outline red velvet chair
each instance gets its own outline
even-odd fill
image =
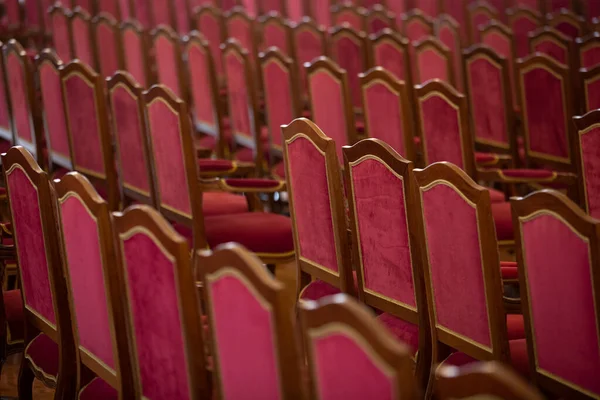
[[[597,267],[600,260],[600,222],[588,216],[574,203],[558,192],[544,190],[525,197],[512,199],[513,219],[519,245],[517,252],[523,309],[526,325],[528,354],[531,379],[536,385],[553,397],[590,399],[600,396],[600,384],[595,373],[600,367],[600,352],[599,333],[600,316],[598,300],[594,295],[600,288],[600,276]],[[562,296],[555,296],[559,290]]]
[[[434,33],[434,22],[433,18],[423,13],[422,10],[414,9],[402,15],[401,32],[410,42],[415,42]]]
[[[382,312],[377,318],[400,341],[407,345],[416,363],[416,377],[421,389],[425,390],[431,369],[431,338],[424,287],[416,237],[411,235],[417,228],[416,214],[409,214],[406,205],[415,194],[411,162],[403,158],[384,142],[377,139],[366,139],[350,147],[344,147],[345,165],[345,178],[350,215],[349,222],[352,234],[353,259],[357,266],[358,297],[363,303]]]
[[[192,15],[188,0],[177,0],[169,1],[167,0],[172,14],[173,25],[172,26],[176,27],[176,31],[181,35],[187,34],[190,30],[191,24],[191,20],[190,16]]]
[[[462,43],[468,43],[468,19],[467,8],[465,2],[461,0],[442,0],[442,9],[445,13],[450,14],[458,24],[460,28],[461,38]]]
[[[241,8],[243,8],[247,12],[250,17],[254,18],[258,17],[259,11],[260,13],[259,6],[259,0],[237,0],[237,2]]]
[[[216,73],[220,83],[224,82],[223,63],[222,65],[220,45],[224,41],[225,35],[222,11],[220,9],[209,4],[204,4],[194,10],[194,19],[196,22],[196,28],[204,37],[208,42],[212,56],[215,65]]]
[[[447,14],[443,14],[437,18],[434,26],[435,36],[449,49],[452,60],[455,84],[458,90],[463,90],[464,84],[462,73],[461,51],[462,47],[460,33],[460,28],[454,18]]]
[[[260,33],[259,51],[265,51],[271,47],[276,47],[284,54],[291,57],[294,54],[291,52],[292,48],[291,27],[284,18],[272,10],[269,14],[261,16],[258,20],[258,25]]]
[[[62,263],[58,240],[57,223],[51,196],[51,188],[47,174],[41,170],[31,155],[23,147],[14,147],[2,156],[2,161],[11,209],[11,219],[14,235],[22,289],[20,293],[22,300],[21,304],[13,304],[12,312],[17,313],[24,327],[24,354],[19,375],[18,387],[20,399],[31,400],[34,378],[39,379],[44,385],[56,389],[55,395],[59,398],[76,398],[76,352],[69,313],[68,297],[65,279],[61,271]]]
[[[292,25],[293,53],[298,65],[299,75],[301,83],[301,90],[304,99],[308,89],[306,70],[303,65],[311,62],[315,59],[327,53],[326,36],[326,31],[310,19],[305,17],[302,21],[293,26]]]
[[[377,2],[388,8],[391,12],[395,13],[396,17],[396,25],[401,28],[401,21],[402,23],[401,17],[404,13],[408,11],[408,3],[404,0],[381,0]]]
[[[331,14],[330,10],[333,3],[332,0],[307,0],[305,6],[305,14],[306,14],[315,21],[318,25],[326,30],[333,25],[332,23]]]
[[[513,31],[514,35],[516,54],[517,58],[522,58],[527,56],[530,52],[529,41],[529,33],[533,32],[542,25],[542,16],[536,9],[532,9],[525,7],[516,7],[508,10],[507,9],[508,25]]]
[[[96,5],[94,1],[92,0],[72,0],[71,2],[73,8],[78,7],[85,11],[89,14],[94,14],[96,11]]]
[[[365,8],[356,6],[350,2],[341,2],[332,6],[331,9],[332,26],[337,26],[348,25],[348,27],[357,32],[367,32],[366,19],[367,11]]]
[[[75,170],[87,176],[103,192],[103,196],[108,202],[112,210],[118,209],[119,205],[118,185],[108,117],[106,107],[105,89],[102,77],[91,70],[90,67],[78,60],[74,60],[60,69],[63,93],[63,102],[66,115],[67,131],[71,148],[72,162]]]
[[[4,57],[0,57],[0,151],[5,152],[13,145],[14,141],[11,124],[10,93],[6,84],[6,69]],[[4,44],[0,41],[0,48],[4,48]]]
[[[203,399],[210,397],[208,378],[205,367],[204,346],[201,324],[199,301],[190,256],[190,249],[185,238],[179,235],[157,211],[147,206],[135,206],[128,209],[122,214],[113,214],[114,228],[114,238],[117,250],[117,261],[116,268],[125,288],[119,297],[123,303],[127,325],[127,334],[134,345],[128,361],[129,373],[133,378],[132,388],[135,392],[136,398]]]
[[[594,32],[584,37],[576,39],[577,49],[577,54],[579,54],[579,64],[581,68],[591,68],[600,65],[600,32]]]
[[[581,81],[582,92],[582,111],[585,112],[591,111],[600,108],[600,64],[591,68],[586,68],[580,69],[579,73]]]
[[[499,19],[498,11],[489,3],[485,0],[476,0],[475,2],[471,2],[468,6],[468,26],[470,43],[480,43],[480,27],[490,22],[490,21]]]
[[[409,213],[420,216],[421,228],[416,230],[421,241],[427,299],[433,335],[432,358],[434,363],[441,362],[445,365],[461,366],[477,361],[496,360],[510,364],[525,375],[528,368],[522,315],[505,315],[502,296],[501,272],[494,229],[493,211],[488,190],[478,185],[456,166],[446,162],[433,164],[423,170],[414,170],[419,195],[414,197],[414,202],[409,204]],[[445,359],[444,345],[455,351]]]
[[[137,20],[144,30],[151,30],[154,26],[152,22],[152,13],[150,7],[148,7],[148,0],[134,0],[130,1],[131,11],[131,18]]]
[[[346,25],[339,27],[334,27],[330,29],[330,39],[331,57],[347,74],[348,84],[350,89],[352,104],[355,112],[362,112],[362,102],[360,86],[358,75],[367,70],[370,63],[368,56],[367,45],[367,36],[362,32],[358,32]]]
[[[258,14],[261,15],[267,14],[270,12],[275,12],[283,16],[283,17],[287,17],[286,4],[286,0],[258,0]]]
[[[530,47],[531,53],[540,53],[545,54],[562,64],[570,68],[574,68],[575,66],[574,61],[576,61],[574,55],[575,50],[573,40],[554,29],[546,26],[535,31],[529,34],[530,40]]]
[[[399,34],[389,29],[385,29],[374,35],[370,35],[369,42],[372,64],[384,68],[396,78],[405,82],[412,87],[412,73],[410,57],[410,43],[406,38],[402,38]]]
[[[435,19],[441,12],[440,2],[436,0],[414,0],[412,6],[417,9],[419,9],[425,14]]]
[[[312,121],[325,132],[327,136],[332,138],[338,146],[338,158],[342,159],[341,146],[355,143],[357,139],[351,96],[346,71],[340,68],[336,63],[325,57],[320,57],[309,64],[305,64],[307,75],[309,91],[309,105],[312,115]]]
[[[454,85],[455,79],[453,71],[453,65],[452,56],[449,49],[440,41],[433,36],[429,36],[413,43],[413,57],[414,63],[413,68],[414,84],[422,84],[433,79],[438,79]]]
[[[97,13],[105,13],[109,14],[115,21],[119,21],[123,20],[122,15],[121,8],[125,8],[124,12],[127,12],[128,6],[125,5],[127,1],[121,0],[104,0],[106,1],[97,2]]]
[[[199,280],[204,283],[204,302],[207,312],[209,331],[212,346],[213,370],[213,384],[219,398],[237,399],[251,397],[265,399],[302,399],[303,388],[300,372],[300,363],[292,315],[294,309],[285,296],[285,286],[273,277],[260,260],[239,245],[230,244],[218,247],[214,253],[200,252],[197,257],[196,268]]]
[[[224,21],[227,40],[235,39],[248,53],[250,60],[253,66],[257,56],[257,52],[255,35],[256,35],[255,19],[246,13],[245,9],[240,7],[236,7],[224,14]],[[223,59],[224,67],[226,63]]]
[[[376,34],[380,32],[385,29],[397,30],[396,23],[396,16],[394,13],[389,11],[380,4],[374,4],[371,8],[367,10],[366,19],[366,27],[367,33],[372,34]]]
[[[147,87],[152,81],[149,62],[148,51],[148,43],[146,35],[142,25],[137,21],[129,20],[122,23],[120,27],[122,40],[123,52],[124,57],[123,62],[124,69],[132,75],[143,87]]]
[[[103,13],[97,15],[91,20],[91,24],[94,35],[94,47],[97,55],[99,71],[102,76],[106,78],[112,75],[118,70],[122,70],[124,66],[123,59],[123,51],[121,47],[121,39],[117,21],[109,14]]]
[[[310,397],[328,400],[357,398],[366,399],[417,399],[419,391],[412,376],[413,364],[409,348],[398,341],[378,322],[370,311],[342,293],[318,302],[309,302],[300,305],[300,313],[302,332],[304,339],[310,379]]]
[[[584,16],[586,16],[588,21],[591,22],[599,17],[600,17],[600,4],[593,2],[585,2],[580,5],[584,6]]]
[[[576,136],[574,142],[574,151],[577,161],[577,170],[579,177],[579,189],[580,202],[587,213],[594,218],[600,219],[600,207],[599,198],[597,194],[598,180],[596,172],[598,160],[597,153],[597,148],[600,119],[600,113],[597,109],[579,117],[574,117],[575,124],[577,128]]]
[[[414,115],[411,103],[411,90],[407,84],[398,80],[388,71],[380,67],[376,67],[360,75],[364,108],[365,136],[382,140],[405,158],[409,160],[416,160],[416,155],[414,143]]]
[[[309,14],[304,10],[305,6],[305,2],[302,0],[285,0],[286,9],[287,13],[286,17],[291,21],[295,23],[300,23],[304,15]]]
[[[347,226],[339,158],[342,149],[337,149],[334,140],[328,137],[312,122],[306,119],[298,119],[282,128],[284,139],[284,156],[286,164],[286,175],[291,217],[293,226],[297,268],[297,297],[302,300],[316,300],[322,297],[340,292],[355,293]],[[311,277],[317,278],[311,282]]]
[[[49,30],[45,24],[45,19],[44,14],[47,14],[47,10],[52,4],[46,1],[44,5],[41,0],[35,1],[27,1],[23,6],[23,21],[27,36],[28,36],[36,43],[40,44],[45,42],[45,35]]]
[[[183,63],[180,38],[173,29],[166,25],[162,25],[150,31],[151,48],[153,53],[156,70],[156,82],[166,86],[176,94],[177,96],[187,100],[187,96],[188,92],[186,83],[183,79]]]
[[[545,15],[544,11],[545,7],[544,0],[514,0],[513,2],[515,7],[519,7],[526,8],[530,9]]]
[[[57,54],[64,62],[68,62],[72,59],[72,55],[70,25],[71,11],[63,6],[59,3],[56,3],[51,6],[48,12],[52,23],[52,42]]]
[[[586,22],[584,18],[566,9],[562,8],[553,13],[547,15],[547,24],[573,40],[584,35],[586,32]]]
[[[70,42],[72,45],[72,55],[74,59],[78,59],[90,66],[97,71],[98,69],[97,57],[94,51],[94,42],[91,23],[91,16],[84,8],[75,8],[69,16],[69,30],[71,37]]]
[[[148,12],[154,27],[159,27],[157,26],[163,25],[171,27],[176,33],[177,31],[174,19],[172,3],[174,2],[166,0],[148,0],[146,6]]]

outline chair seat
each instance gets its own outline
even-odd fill
[[[118,400],[119,398],[118,391],[112,387],[110,385],[100,378],[95,378],[88,384],[81,389],[78,399],[81,400]]]
[[[291,220],[287,217],[277,214],[258,212],[249,212],[240,214],[205,217],[205,226],[206,238],[210,247],[215,247],[226,242],[238,242],[249,250],[260,255],[280,255],[293,253],[294,249]]]
[[[12,290],[3,292],[3,299],[4,303],[6,320],[8,327],[9,336],[7,342],[11,344],[22,341],[24,337],[24,311],[21,293],[20,290]]]
[[[505,202],[501,203],[495,203],[491,204],[493,217],[495,224],[497,239],[500,241],[505,241],[514,240],[514,230],[512,221],[511,206],[509,202]]]
[[[51,338],[41,332],[40,334],[31,341],[25,349],[24,356],[30,363],[36,377],[43,377],[44,380],[56,383],[59,366],[59,346]]]
[[[225,192],[205,192],[202,194],[203,198],[203,212],[205,217],[229,214],[233,214],[248,213],[248,204],[246,199],[243,195],[239,195]]]
[[[518,279],[518,270],[517,263],[515,262],[510,262],[506,261],[508,262],[502,262],[500,263],[502,279],[506,280],[509,279],[515,280]]]
[[[203,159],[197,159],[197,164],[201,172],[224,172],[232,170],[234,166],[233,162],[229,160],[219,159]]]
[[[498,157],[496,154],[492,153],[475,152],[475,162],[480,165],[487,165],[496,164],[498,161]]]
[[[490,194],[491,202],[494,203],[499,203],[506,202],[506,196],[504,192],[492,188],[488,188],[488,190]]]
[[[216,137],[214,136],[208,135],[204,135],[199,137],[195,138],[194,143],[195,148],[214,150],[216,149],[217,145],[218,142]]]
[[[410,347],[413,356],[417,353],[419,346],[419,330],[418,325],[413,324],[388,313],[383,313],[376,318],[384,324],[393,335],[400,341],[406,344]]]

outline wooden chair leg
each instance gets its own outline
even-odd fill
[[[35,376],[33,372],[29,366],[27,361],[24,357],[21,362],[18,381],[18,392],[20,400],[32,400],[33,384]]]

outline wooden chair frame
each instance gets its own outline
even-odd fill
[[[182,56],[181,41],[178,35],[170,26],[160,25],[151,31],[150,34],[151,48],[156,52],[155,46],[157,41],[162,37],[169,41],[173,48],[174,56],[176,57],[175,61],[177,78],[179,85],[178,89],[181,97],[184,101],[188,101],[189,96],[187,84],[185,80],[183,61]],[[154,53],[154,63],[156,70],[156,78],[155,82],[161,84],[157,64],[157,58],[159,55]]]
[[[67,28],[69,39],[66,45],[69,49],[69,60],[64,61],[70,61],[73,57],[73,49],[71,41],[72,36],[71,31],[71,10],[63,6],[59,3],[55,3],[49,8],[48,13],[53,24],[54,23],[53,19],[56,14],[60,15],[64,20],[65,24]],[[54,39],[54,35],[55,29],[53,25],[52,30],[52,40]],[[53,45],[56,47],[56,44]]]
[[[123,45],[123,68],[128,71],[127,62],[127,58],[125,55],[124,39],[126,32],[131,32],[139,37],[139,39],[142,46],[141,51],[143,60],[142,62],[144,66],[144,74],[145,82],[138,82],[143,86],[148,86],[155,81],[151,69],[149,58],[149,38],[147,33],[139,22],[135,20],[122,21],[119,28],[120,30],[121,42]]]
[[[5,101],[6,101],[6,106],[8,113],[8,127],[0,127],[0,139],[5,140],[14,145],[15,141],[11,124],[12,116],[12,111],[10,93],[8,86],[5,61],[4,55],[0,59],[0,78],[2,82]],[[5,45],[1,40],[0,43],[0,49],[4,49]]]
[[[413,53],[413,62],[417,62],[420,53],[429,50],[433,50],[441,56],[446,59],[448,82],[453,86],[455,86],[454,62],[453,61],[450,49],[443,44],[440,40],[433,36],[425,37],[418,41],[413,43],[414,52]],[[414,68],[415,76],[414,76],[416,84],[423,84],[426,82],[421,82],[419,71],[420,68],[415,63],[415,70]]]
[[[590,109],[590,103],[588,86],[594,83],[600,79],[600,64],[592,68],[588,69],[583,68],[579,70],[579,74],[581,81],[581,90],[580,97],[582,98],[581,105],[581,110],[584,112],[592,111]]]
[[[108,13],[103,12],[91,18],[91,24],[94,41],[93,46],[96,56],[98,67],[98,71],[103,72],[101,69],[101,56],[100,49],[101,43],[99,43],[98,34],[98,30],[101,25],[107,26],[113,33],[115,40],[115,48],[117,59],[118,70],[124,69],[124,55],[122,45],[121,34],[117,20]],[[110,74],[104,77],[108,77],[117,71],[111,71]]]
[[[76,7],[68,16],[70,37],[71,37],[70,42],[72,51],[72,55],[74,59],[80,59],[77,53],[75,43],[75,37],[73,29],[74,20],[79,19],[86,23],[89,37],[90,41],[89,44],[92,58],[92,62],[90,66],[94,71],[99,71],[98,64],[98,56],[96,53],[95,33],[92,28],[91,19],[91,15],[84,9],[80,7]]]
[[[339,3],[331,6],[331,22],[332,27],[342,26],[346,24],[354,31],[362,32],[366,32],[367,30],[366,20],[367,16],[367,9],[360,6],[356,6],[350,3]],[[346,22],[340,23],[337,22],[338,18],[343,14],[350,14],[360,20],[360,27],[356,27],[351,25]]]
[[[245,48],[243,44],[240,43],[241,47],[248,52],[251,61],[254,62],[257,58],[258,53],[257,48],[257,31],[256,22],[257,22],[254,18],[247,14],[244,8],[240,6],[237,6],[232,9],[224,13],[223,17],[226,34],[227,39],[225,43],[232,39],[238,39],[229,35],[229,24],[231,20],[238,19],[242,19],[248,26],[251,32],[251,38],[250,48]]]
[[[395,31],[397,31],[396,17],[395,13],[387,10],[381,3],[379,0],[379,3],[374,5],[369,9],[367,10],[365,23],[367,32],[371,34],[375,34],[379,33],[371,30],[372,23],[377,20],[383,21],[384,23],[388,24],[388,29]]]
[[[519,52],[517,50],[518,46],[517,42],[518,38],[516,36],[514,25],[516,22],[522,19],[526,19],[538,26],[534,31],[542,27],[543,18],[542,14],[535,10],[522,6],[517,6],[512,8],[511,8],[506,11],[508,21],[507,26],[512,29],[515,36],[515,51],[518,56]]]
[[[261,49],[261,52],[265,52],[271,46],[263,46],[264,42],[264,33],[265,27],[272,24],[282,30],[285,35],[287,49],[278,49],[289,57],[293,56],[292,52],[293,44],[291,33],[292,25],[279,14],[275,12],[269,12],[269,13],[258,18],[257,25],[261,35],[260,35],[257,49]]]
[[[530,51],[532,54],[536,52],[535,48],[541,41],[548,41],[564,49],[567,59],[567,67],[574,69],[578,68],[578,64],[574,56],[575,53],[574,42],[569,39],[564,35],[552,28],[546,26],[529,34],[530,42]]]
[[[371,63],[371,67],[377,67],[377,62],[375,52],[375,50],[379,44],[386,44],[396,48],[397,52],[403,54],[403,68],[405,77],[403,79],[410,88],[413,84],[413,79],[411,57],[411,45],[408,39],[404,38],[397,33],[389,29],[385,29],[376,34],[370,35],[368,43]]]
[[[451,53],[451,58],[453,61],[453,67],[455,83],[457,89],[462,90],[464,89],[464,81],[462,73],[462,58],[460,52],[463,47],[462,44],[460,26],[456,20],[450,14],[441,14],[436,20],[434,27],[434,36],[442,43],[448,47]],[[449,29],[454,37],[454,51],[445,44],[441,37],[441,33],[443,29]]]
[[[199,31],[205,38],[207,40],[211,50],[211,53],[215,63],[215,67],[220,66],[216,71],[219,84],[221,87],[224,80],[222,65],[217,63],[216,57],[221,57],[220,44],[225,41],[226,36],[223,15],[220,9],[209,4],[205,4],[194,9],[193,16],[195,23],[195,29]],[[203,31],[201,24],[201,20],[205,13],[212,18],[213,18],[218,27],[218,31],[217,34],[219,38],[217,42],[213,43],[215,41],[209,39]]]
[[[547,15],[547,24],[556,30],[556,26],[562,23],[566,23],[576,28],[580,32],[576,37],[581,37],[586,34],[586,22],[584,18],[574,13],[573,11],[565,9],[561,9],[561,10]],[[576,40],[573,37],[572,40]]]
[[[577,49],[575,53],[579,55],[579,64],[582,68],[586,68],[583,56],[585,52],[591,49],[599,49],[600,52],[600,32],[593,32],[588,35],[584,37],[580,37],[575,40]]]
[[[467,21],[469,36],[470,41],[472,44],[478,42],[478,37],[479,27],[474,25],[474,19],[477,14],[482,14],[489,18],[490,21],[499,19],[499,14],[497,10],[489,3],[485,0],[477,0],[469,4],[467,8],[467,12],[468,16]]]
[[[429,16],[425,14],[419,9],[413,9],[401,15],[401,33],[403,36],[408,38],[407,32],[406,30],[408,25],[414,22],[420,23],[428,29],[429,29],[429,35],[434,35],[434,19]]]
[[[589,215],[590,213],[587,191],[587,187],[586,178],[583,160],[582,145],[582,136],[594,129],[600,127],[600,110],[593,110],[581,116],[576,116],[572,118],[577,129],[573,131],[576,136],[573,142],[575,146],[574,149],[574,156],[577,169],[579,192],[579,197],[581,205],[584,211]],[[600,72],[600,65],[598,69]]]

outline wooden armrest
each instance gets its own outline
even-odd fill
[[[261,179],[252,178],[248,179],[223,179],[219,180],[219,187],[225,191],[235,193],[274,193],[276,192],[285,191],[286,185],[285,181],[281,181],[268,179]]]
[[[496,182],[508,184],[521,184],[536,183],[540,184],[549,183],[556,183],[568,185],[577,184],[577,175],[572,173],[560,172],[553,172],[547,176],[509,176],[500,169],[477,169],[477,179],[492,182]]]

